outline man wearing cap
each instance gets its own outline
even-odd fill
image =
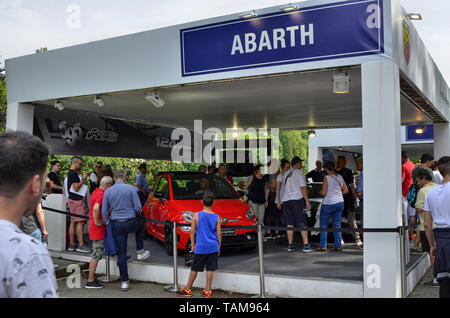
[[[147,169],[146,163],[144,162],[138,167],[139,171],[139,175],[135,178],[135,183],[139,198],[142,206],[144,205],[147,199],[150,192],[149,189],[148,184],[146,179]]]
[[[288,227],[305,227],[307,224],[307,217],[304,208],[311,209],[311,205],[308,198],[305,175],[302,170],[302,162],[303,160],[298,157],[294,157],[291,162],[292,168],[284,174],[283,178],[284,190],[283,196],[281,200],[283,205],[282,223]],[[301,231],[301,234],[303,242],[303,247],[302,251],[306,253],[313,251],[308,241],[308,233],[305,231]],[[294,231],[287,230],[288,242],[288,252],[295,251],[296,247],[294,243]]]

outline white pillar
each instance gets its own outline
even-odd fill
[[[50,211],[44,209],[45,220],[47,232],[49,233],[48,240],[48,249],[55,251],[64,251],[66,248],[66,215]],[[46,199],[42,201],[43,208],[44,207],[50,208],[62,211],[66,211],[66,200],[64,194],[49,194]]]
[[[24,131],[28,132],[32,134],[33,132],[33,128],[34,106],[32,105],[20,103],[9,103],[7,106],[7,113],[6,130],[19,131]]]
[[[435,160],[437,160],[443,156],[450,156],[450,123],[435,123],[434,126],[434,156]]]
[[[401,225],[401,152],[399,67],[391,62],[363,63],[361,70],[362,97],[363,146],[364,168],[364,228],[395,228]],[[401,297],[400,259],[399,237],[398,233],[364,233],[364,297]]]

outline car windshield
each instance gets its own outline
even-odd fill
[[[205,192],[211,192],[215,194],[216,199],[235,199],[239,197],[235,190],[227,181],[216,175],[205,175],[200,174],[196,175],[175,175],[171,177],[173,192],[173,198],[176,200],[200,200]]]

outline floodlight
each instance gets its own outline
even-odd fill
[[[164,106],[165,102],[162,98],[159,97],[159,93],[157,91],[153,91],[155,92],[148,93],[145,97],[148,101],[152,103],[155,107],[159,108]]]
[[[312,129],[308,131],[308,136],[309,138],[313,138],[316,137],[316,133],[315,130]]]
[[[419,126],[415,129],[415,133],[418,134],[423,134],[426,130],[427,129],[426,126]]]
[[[287,12],[298,10],[299,8],[291,3],[289,3],[289,5],[280,9],[280,11]]]
[[[55,103],[54,107],[58,109],[60,111],[61,111],[66,107],[64,107],[62,102],[58,100],[56,100]]]
[[[417,13],[409,13],[411,14],[407,14],[407,18],[410,20],[422,20],[421,14]]]
[[[239,16],[243,19],[247,19],[252,18],[257,16],[256,12],[255,11],[255,10],[250,11],[252,12]]]
[[[338,72],[340,73],[335,73],[333,76],[333,93],[340,94],[342,94],[349,93],[350,77],[346,72]]]
[[[104,102],[102,98],[100,96],[96,96],[94,99],[94,103],[98,105],[99,107],[103,107],[104,106]]]

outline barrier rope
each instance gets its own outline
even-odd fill
[[[407,230],[407,229],[415,227],[415,225],[406,225],[402,226],[399,226],[395,228],[319,228],[297,227],[275,226],[263,226],[263,230],[293,231],[296,232],[306,231],[309,232],[337,232],[352,233],[356,232],[361,233],[400,233],[402,229]],[[89,217],[55,209],[43,206],[42,208],[49,211],[75,217],[84,219],[89,220]],[[157,220],[141,217],[138,218],[147,222],[161,224],[166,225],[172,228],[173,224],[170,222]],[[246,229],[253,230],[257,231],[257,226],[223,225],[220,227],[227,228]],[[177,227],[186,226],[191,226],[191,223],[178,223],[177,221],[176,225]]]

